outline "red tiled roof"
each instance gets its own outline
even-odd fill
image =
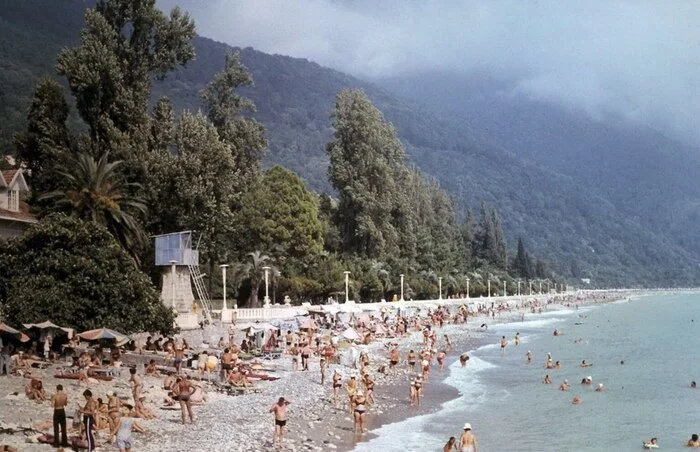
[[[1,208],[0,209],[0,220],[7,220],[24,222],[35,223],[38,221],[34,215],[29,212],[29,206],[24,201],[20,201],[19,205],[20,209],[17,212]]]
[[[13,170],[8,170],[2,171],[2,176],[7,184],[8,186],[18,171],[17,169],[11,169]]]

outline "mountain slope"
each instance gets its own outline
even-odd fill
[[[581,186],[608,199],[623,214],[632,218],[659,234],[668,235],[673,242],[689,251],[697,260],[700,256],[700,236],[695,225],[700,216],[700,148],[691,148],[665,136],[657,131],[613,117],[592,118],[587,114],[529,97],[519,91],[515,82],[496,81],[484,76],[443,73],[399,77],[383,80],[381,84],[401,96],[413,99],[429,108],[447,112],[457,121],[468,123],[475,139],[507,150],[521,159],[531,161],[543,167],[569,176]]]
[[[245,90],[259,108],[254,116],[266,125],[271,150],[264,164],[281,164],[299,173],[312,189],[330,191],[327,179],[327,157],[322,149],[331,135],[329,116],[337,92],[344,88],[362,88],[395,126],[407,149],[410,160],[425,172],[440,180],[462,208],[474,208],[482,201],[494,205],[500,212],[509,242],[514,248],[518,235],[524,238],[529,249],[553,263],[556,270],[570,277],[590,276],[598,283],[621,285],[634,284],[667,285],[687,284],[698,276],[692,255],[672,242],[669,235],[652,229],[607,198],[607,194],[581,185],[576,176],[529,156],[525,158],[510,151],[496,139],[486,140],[479,132],[481,125],[438,111],[434,113],[379,87],[305,60],[266,54],[247,48],[241,50],[241,59],[254,75],[255,86]],[[0,111],[0,119],[15,118],[7,124],[20,128],[31,94],[31,85],[41,73],[52,68],[57,49],[78,39],[84,1],[71,1],[46,3],[45,17],[62,18],[63,23],[76,24],[72,32],[35,17],[35,7],[25,2],[16,3],[11,14],[0,10],[0,23],[10,25],[0,27],[0,42],[8,43],[21,33],[21,45],[38,50],[32,53],[0,45],[0,60],[15,67],[13,79],[21,72],[23,80],[8,80],[8,74],[0,72],[0,84],[15,95]],[[200,105],[198,93],[223,65],[224,55],[230,47],[204,38],[196,38],[197,59],[154,87],[154,97],[169,96],[177,108],[197,109]]]

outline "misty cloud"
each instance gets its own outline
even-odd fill
[[[177,4],[194,16],[201,35],[241,47],[251,46],[262,51],[305,58],[365,78],[378,78],[405,73],[436,71],[487,72],[498,78],[509,80],[514,91],[584,110],[599,118],[610,113],[654,126],[696,146],[700,145],[700,44],[700,1],[635,1],[591,0],[584,2],[538,1],[343,0],[159,0],[158,5],[166,10]]]

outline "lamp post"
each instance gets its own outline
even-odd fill
[[[438,278],[439,282],[439,300],[442,300],[442,277],[440,277]]]
[[[469,294],[470,288],[470,278],[466,278],[467,284],[467,290],[466,297],[467,299],[471,296]]]
[[[227,311],[227,280],[226,276],[229,265],[225,264],[219,265],[222,270],[222,276],[223,294],[223,298],[222,313],[224,312]],[[222,315],[222,319],[223,317],[223,313]]]
[[[517,283],[517,295],[520,296],[521,296],[521,289],[520,291],[521,280],[518,280]]]
[[[490,299],[491,295],[491,282],[489,277],[487,285],[488,292],[488,296]]]
[[[503,296],[506,297],[507,295],[507,283],[504,279],[503,286]]]
[[[400,301],[404,301],[404,274],[400,274],[400,287],[401,294]]]
[[[267,307],[270,305],[269,290],[269,273],[270,267],[266,265],[263,269],[265,273],[265,289],[264,306]]]
[[[171,265],[171,305],[173,310],[177,309],[176,308],[175,297],[175,285],[176,271],[176,267],[177,261],[175,260],[170,260],[169,262]]]
[[[532,280],[530,280],[529,283],[529,295],[532,295]]]
[[[542,292],[542,280],[540,280],[539,283],[539,292],[537,293],[541,294]]]
[[[352,272],[348,271],[344,271],[345,277],[345,303],[348,303],[349,297],[349,274]]]

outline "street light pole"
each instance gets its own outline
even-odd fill
[[[470,278],[466,278],[467,284],[467,292],[466,297],[467,299],[470,298],[470,293],[469,295],[470,287]]]
[[[265,291],[264,304],[265,306],[269,306],[270,302],[269,293],[269,273],[270,267],[266,265],[263,269],[265,273]]]
[[[349,299],[349,293],[348,295],[349,289],[349,274],[352,272],[348,271],[346,271],[344,272],[345,276],[345,303],[348,303]]]
[[[520,296],[521,296],[521,292],[520,288],[521,282],[519,279],[517,282],[518,287],[517,285],[517,295]]]
[[[532,282],[530,279],[529,284],[529,295],[532,295]]]
[[[222,312],[228,311],[227,310],[227,280],[226,276],[229,265],[225,264],[219,265],[222,270],[223,300]]]
[[[439,300],[442,300],[442,277],[439,277]]]
[[[503,296],[506,297],[507,295],[507,287],[506,285],[507,283],[504,279],[503,286]]]
[[[540,279],[539,284],[539,294],[543,293],[542,292],[542,282]]]
[[[488,296],[490,299],[491,295],[491,282],[489,277],[487,285],[488,291]]]
[[[401,294],[400,301],[404,301],[404,274],[400,274],[400,278]]]

